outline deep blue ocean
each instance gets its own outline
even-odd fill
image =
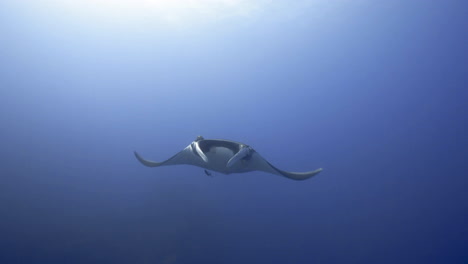
[[[322,1],[212,0],[185,1],[129,0],[1,0],[0,9],[0,264],[110,263],[205,264],[265,263],[269,264],[348,263],[468,263],[468,5],[466,1],[397,0],[393,1],[345,0]],[[149,168],[137,162],[132,151],[137,151],[150,160],[164,161],[187,146],[200,134],[208,139],[226,139],[247,143],[277,168],[292,171],[324,170],[310,180],[296,181],[263,172],[207,176],[202,168],[186,165]]]

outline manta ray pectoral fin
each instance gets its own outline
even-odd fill
[[[250,148],[246,146],[244,146],[232,157],[231,157],[227,163],[226,167],[229,168],[231,167],[240,160],[250,154]]]
[[[250,162],[254,164],[252,168],[252,169],[274,174],[282,176],[290,179],[297,180],[304,180],[312,177],[316,175],[322,171],[322,168],[313,171],[305,172],[290,172],[281,170],[277,168],[270,163],[257,153],[254,153],[252,158]]]
[[[138,160],[140,162],[144,165],[150,167],[154,167],[172,165],[176,165],[183,164],[201,166],[204,162],[196,155],[194,153],[192,149],[191,145],[187,146],[187,147],[170,158],[164,161],[160,162],[156,162],[147,160],[142,157],[136,152],[134,152],[135,156]]]
[[[164,162],[156,162],[147,160],[143,158],[135,151],[134,150],[134,154],[137,159],[144,165],[148,167],[156,167],[160,166],[164,164]]]
[[[317,169],[317,170],[306,172],[289,172],[278,169],[274,167],[273,168],[278,171],[281,175],[290,179],[297,180],[304,180],[312,177],[316,175],[322,171],[322,168]]]

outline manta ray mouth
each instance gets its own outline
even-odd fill
[[[213,147],[207,152],[205,152],[206,155],[210,161],[210,163],[216,160],[224,161],[226,163],[225,164],[233,157],[235,153],[230,149],[222,147]]]
[[[241,144],[234,142],[229,141],[211,140],[201,140],[197,142],[201,150],[205,153],[212,151],[213,148],[217,148],[215,149],[222,148],[229,149],[233,154],[238,152],[241,148]]]

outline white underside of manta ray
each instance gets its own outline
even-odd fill
[[[156,162],[147,160],[143,158],[136,152],[134,152],[137,159],[144,165],[150,167],[155,167],[173,165],[192,165],[219,172],[225,174],[238,173],[242,173],[254,171],[261,171],[282,176],[295,180],[304,180],[316,175],[323,170],[320,168],[314,171],[302,172],[290,172],[281,170],[273,166],[252,148],[245,144],[227,140],[215,140],[205,139],[200,136],[184,149],[167,160],[162,162]]]

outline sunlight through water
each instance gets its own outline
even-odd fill
[[[190,25],[210,22],[231,17],[247,17],[259,10],[270,1],[264,0],[255,1],[241,0],[110,0],[58,1],[54,0],[54,5],[61,6],[78,15],[82,15],[90,16],[94,19],[107,19],[131,22],[134,21],[155,21],[166,24],[178,26]]]
[[[160,27],[168,29],[174,29],[178,28],[185,29],[194,28],[204,25],[215,25],[226,22],[238,25],[256,23],[260,21],[278,21],[282,23],[304,17],[316,24],[327,24],[323,21],[335,17],[341,17],[346,9],[348,11],[363,4],[367,0],[301,0],[290,2],[283,0],[274,1],[270,0],[23,0],[21,1],[11,1],[11,5],[16,6],[43,21],[53,21],[57,19],[64,22],[70,21],[74,27],[86,26],[93,28],[103,28],[120,31],[128,29],[138,30],[144,28],[155,28]],[[51,24],[60,25],[59,21]]]

